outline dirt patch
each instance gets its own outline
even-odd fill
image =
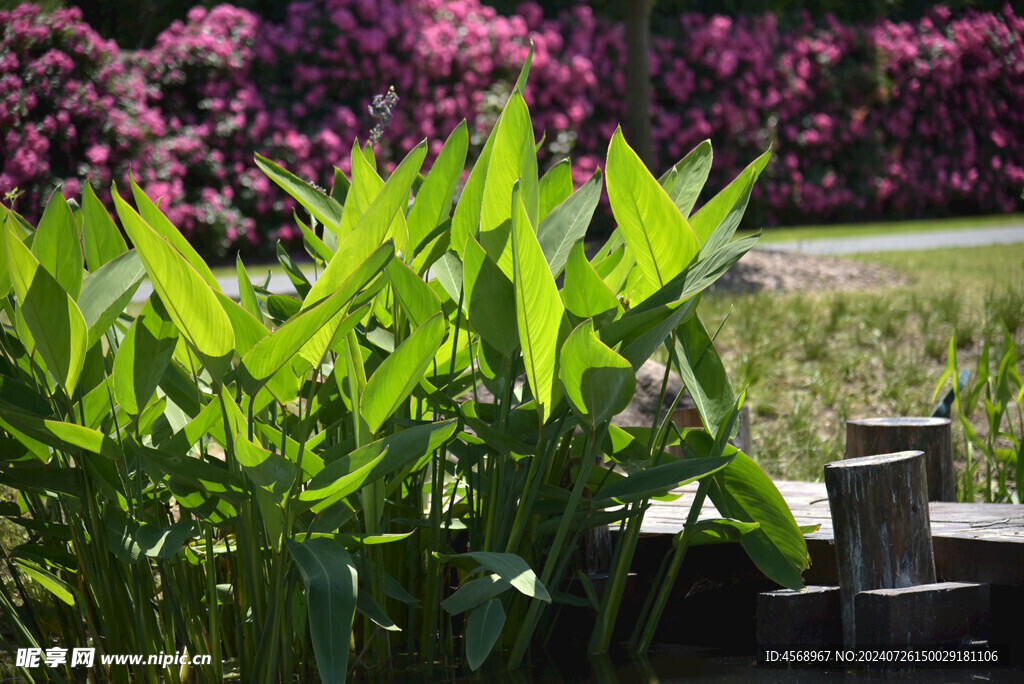
[[[751,250],[715,283],[713,290],[728,292],[754,292],[764,290],[793,291],[837,290],[865,289],[907,284],[908,278],[886,265],[825,256],[765,250]]]

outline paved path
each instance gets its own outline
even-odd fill
[[[1024,225],[991,227],[880,235],[827,239],[798,240],[758,245],[760,249],[811,254],[837,255],[861,253],[918,250],[949,247],[966,246],[970,247],[997,244],[1017,243],[1024,242]]]
[[[827,239],[800,240],[758,245],[757,249],[772,251],[833,255],[860,253],[916,250],[961,246],[979,246],[993,244],[1024,243],[1024,225],[1016,226],[990,227],[964,229]],[[276,266],[269,285],[270,292],[294,295],[294,289],[289,279]],[[237,299],[239,295],[237,279],[232,276],[219,278],[222,288],[227,295]],[[151,283],[144,280],[132,300],[138,302],[146,301],[152,291]],[[251,278],[262,281],[264,269],[252,269]]]

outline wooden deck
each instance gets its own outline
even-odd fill
[[[1024,505],[1006,504],[977,504],[932,502],[929,507],[937,574],[939,581],[968,581],[1017,586],[1024,585]],[[806,582],[816,584],[835,584],[835,559],[831,516],[824,483],[777,481],[776,485],[788,503],[798,523],[802,525],[819,524],[820,528],[806,537],[813,567],[805,574]],[[696,489],[696,484],[683,488],[683,496],[674,502],[653,502],[646,514],[642,530],[646,534],[656,535],[675,534],[680,531]],[[702,511],[701,518],[720,517],[709,500]]]

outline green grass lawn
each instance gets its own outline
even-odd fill
[[[1019,348],[1024,342],[1024,244],[851,256],[851,258],[884,263],[910,276],[908,284],[879,290],[791,293],[765,292],[749,295],[708,294],[702,304],[704,322],[712,330],[729,314],[717,342],[736,389],[748,388],[748,403],[752,412],[753,454],[774,478],[821,480],[823,464],[841,458],[845,447],[845,420],[854,417],[931,414],[933,389],[944,368],[950,336],[956,331],[961,367],[973,367],[986,336],[1001,346],[1003,323],[1012,330]],[[954,432],[954,445],[962,452],[962,442]]]

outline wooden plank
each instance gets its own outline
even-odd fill
[[[1013,504],[998,504],[931,502],[929,508],[937,575],[940,581],[969,581],[1018,586],[1024,586],[1024,506]],[[832,524],[824,482],[776,481],[776,485],[788,503],[799,525],[821,524],[819,531],[806,535],[812,560],[806,579],[817,584],[836,584]],[[644,534],[673,535],[681,530],[697,487],[693,484],[680,489],[680,498],[670,502],[654,501],[647,513],[642,530]],[[701,519],[721,517],[709,501],[701,512]]]

